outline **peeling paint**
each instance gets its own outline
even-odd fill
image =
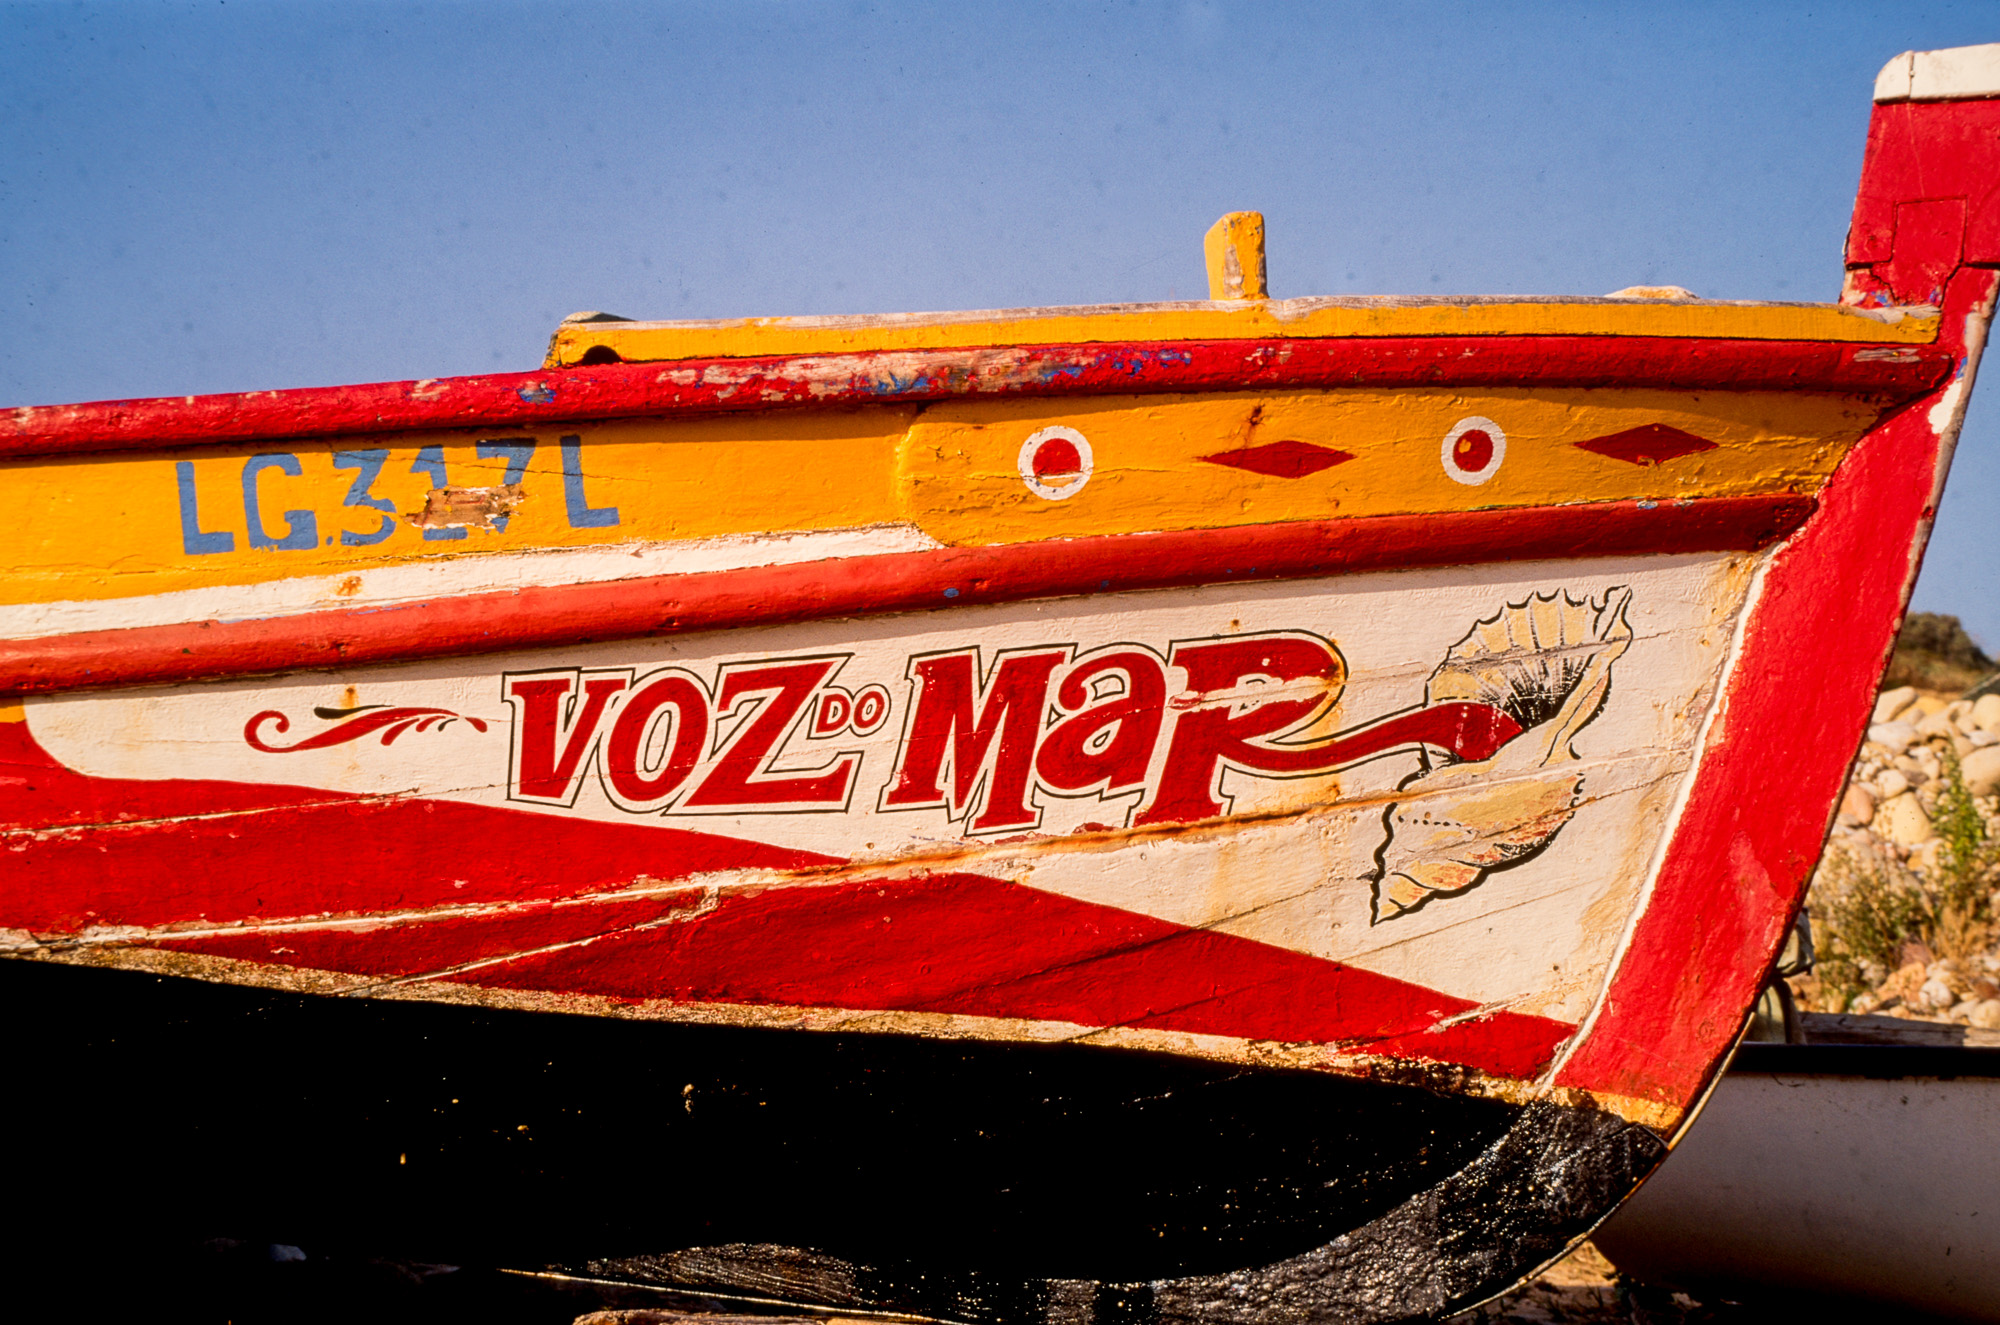
[[[491,531],[504,528],[507,516],[521,505],[526,495],[522,485],[501,485],[490,487],[468,487],[446,486],[433,488],[426,494],[423,509],[404,515],[405,522],[418,529],[470,528]]]

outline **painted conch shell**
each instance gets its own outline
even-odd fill
[[[1426,750],[1424,768],[1398,788],[1406,794],[1385,811],[1386,838],[1376,855],[1372,923],[1413,911],[1435,897],[1462,893],[1482,882],[1488,872],[1524,861],[1545,848],[1575,813],[1584,783],[1570,742],[1599,712],[1609,692],[1612,666],[1634,638],[1625,617],[1631,591],[1613,588],[1599,602],[1579,601],[1560,591],[1537,595],[1478,622],[1448,653],[1427,684],[1426,704],[1467,701],[1493,705],[1524,729],[1485,761],[1450,763]]]

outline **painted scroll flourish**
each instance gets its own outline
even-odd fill
[[[345,719],[338,724],[288,745],[268,744],[261,733],[267,724],[275,735],[289,731],[290,721],[280,710],[266,710],[255,715],[244,725],[244,740],[253,748],[265,753],[286,753],[318,749],[355,741],[381,731],[380,743],[386,746],[412,727],[419,732],[442,728],[460,719],[482,734],[489,729],[485,720],[440,708],[370,705],[346,709],[314,708],[314,715],[324,720]]]

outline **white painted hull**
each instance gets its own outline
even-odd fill
[[[1892,1075],[1897,1054],[1919,1053],[1932,1073],[1945,1055],[2000,1057],[1995,1050],[1842,1049],[1848,1063],[1865,1054],[1886,1062],[1881,1076],[1735,1070],[1723,1078],[1701,1114],[1655,1174],[1592,1238],[1623,1272],[1639,1279],[1737,1298],[1788,1292],[1839,1297],[1966,1320],[2000,1321],[2000,1076],[1919,1076]]]

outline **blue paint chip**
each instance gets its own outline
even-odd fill
[[[554,389],[544,384],[525,384],[517,390],[517,394],[522,401],[533,404],[544,404],[553,403],[556,397]]]
[[[948,598],[956,598],[960,591],[955,588],[947,588],[944,592],[944,596]]]

